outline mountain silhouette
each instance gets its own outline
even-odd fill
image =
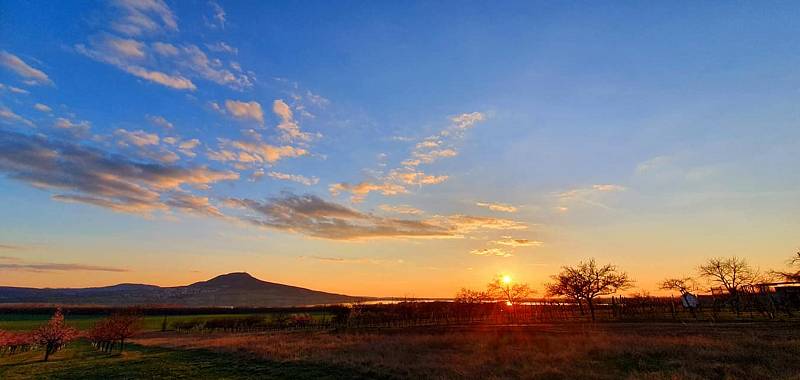
[[[115,306],[138,305],[162,305],[204,307],[276,307],[342,303],[356,301],[362,298],[314,290],[260,280],[244,272],[236,272],[222,275],[203,281],[184,286],[166,287],[152,285],[127,283],[103,287],[79,288],[42,288],[0,287],[0,303],[25,303],[77,305],[102,305]]]

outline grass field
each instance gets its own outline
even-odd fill
[[[50,363],[41,362],[41,352],[19,354],[0,358],[0,379],[44,378],[85,379],[151,378],[221,379],[230,378],[401,378],[446,379],[502,379],[506,378],[545,379],[800,379],[800,324],[770,323],[683,324],[679,323],[625,323],[585,324],[568,323],[521,326],[478,326],[314,332],[206,333],[147,332],[140,335],[123,355],[100,353],[84,342],[76,342],[56,354]]]
[[[203,348],[220,352],[244,352],[268,360],[290,363],[300,362],[370,369],[375,372],[398,378],[471,379],[533,378],[540,379],[570,379],[574,378],[617,379],[800,379],[800,325],[787,323],[764,324],[685,325],[679,324],[616,323],[595,325],[567,324],[498,327],[494,326],[434,329],[386,330],[356,333],[285,333],[228,335],[218,334],[203,335],[153,334],[141,338],[137,341],[142,344],[185,349]]]
[[[86,342],[80,341],[71,344],[65,349],[57,353],[47,362],[41,362],[41,352],[31,352],[10,356],[0,357],[0,379],[8,380],[23,379],[220,379],[335,379],[339,378],[376,379],[382,378],[381,374],[358,369],[337,367],[311,363],[289,363],[250,358],[244,355],[213,352],[205,350],[180,350],[130,345],[122,355],[102,353],[95,350]]]
[[[6,313],[8,314],[0,314],[0,330],[17,331],[29,331],[35,329],[49,320],[52,314]],[[183,315],[173,315],[167,316],[167,320],[168,328],[172,323],[196,320],[206,320],[224,318],[243,318],[256,315],[261,316],[268,321],[274,316],[268,313],[261,314],[205,314]],[[65,319],[70,326],[83,330],[89,329],[90,327],[104,316],[100,315],[72,315],[66,314]],[[144,331],[161,331],[164,316],[143,316],[142,326]],[[323,318],[322,314],[316,313],[308,313],[311,317],[316,319]]]

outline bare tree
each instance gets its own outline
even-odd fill
[[[778,271],[774,272],[778,277],[782,278],[787,281],[800,282],[800,250],[796,254],[789,262],[790,270],[785,272],[783,271]]]
[[[682,295],[690,292],[690,290],[694,290],[696,286],[693,278],[686,276],[688,277],[676,278],[668,278],[663,281],[660,288],[664,290],[678,290]]]
[[[757,269],[750,266],[744,258],[733,257],[724,258],[711,258],[703,265],[699,266],[698,270],[701,277],[709,279],[712,283],[716,283],[726,290],[737,313],[740,311],[740,292],[743,285],[749,285],[759,282],[761,277]]]
[[[463,288],[455,295],[454,302],[464,304],[473,304],[485,302],[490,297],[484,292],[479,291]]]
[[[469,321],[472,321],[476,310],[480,307],[481,304],[489,300],[491,298],[484,292],[463,288],[456,294],[454,301],[455,305],[458,306],[462,313],[466,314]]]
[[[729,257],[727,258],[712,258],[698,268],[700,276],[708,279],[722,286],[730,295],[735,296],[737,295],[742,285],[752,284],[758,281],[759,277],[758,271],[750,266],[744,259],[736,257]]]
[[[527,298],[535,292],[526,284],[520,283],[514,283],[509,276],[503,276],[501,277],[496,277],[492,282],[488,284],[486,294],[495,299],[504,301],[509,305],[515,305]]]
[[[578,304],[581,315],[585,315],[583,303],[584,301],[584,289],[586,286],[583,276],[578,275],[574,268],[564,267],[561,273],[550,277],[555,281],[552,283],[545,284],[547,294],[553,296],[563,296],[573,300]]]
[[[41,326],[34,331],[33,335],[35,340],[45,348],[45,352],[44,361],[48,361],[49,357],[60,349],[77,335],[77,331],[65,323],[63,314],[58,308],[47,324]]]
[[[611,295],[619,291],[630,287],[632,282],[626,273],[618,270],[616,266],[609,264],[598,266],[594,258],[580,263],[574,267],[565,266],[560,273],[552,276],[553,282],[545,285],[549,295],[570,297],[580,304],[582,299],[589,305],[592,321],[595,321],[595,310],[594,299],[599,296]]]

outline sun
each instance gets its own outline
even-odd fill
[[[501,280],[503,284],[505,284],[507,285],[511,283],[512,281],[512,280],[511,276],[507,275],[503,275]]]

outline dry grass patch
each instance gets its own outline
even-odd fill
[[[651,325],[616,324],[595,326],[573,325],[552,325],[513,327],[477,327],[339,332],[291,332],[248,334],[151,334],[135,340],[140,344],[179,348],[196,348],[243,353],[272,361],[310,363],[369,369],[376,372],[398,377],[445,379],[455,378],[474,379],[529,378],[587,378],[610,379],[630,378],[663,379],[774,379],[778,378],[797,379],[800,372],[800,329],[791,325],[684,326],[677,324]]]

